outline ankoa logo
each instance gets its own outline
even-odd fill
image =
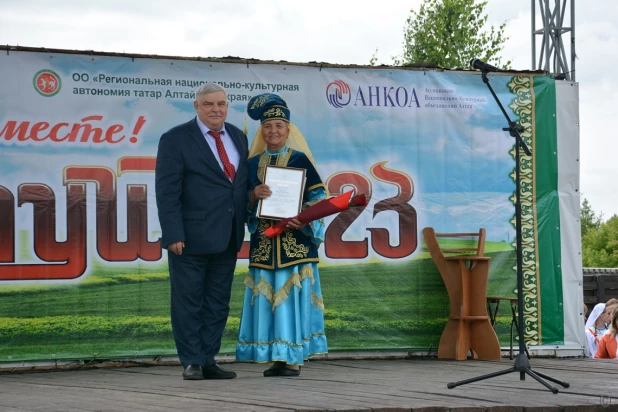
[[[328,84],[326,91],[326,95],[328,103],[336,108],[342,108],[349,105],[367,107],[388,107],[411,108],[420,108],[420,104],[418,96],[414,87],[376,86],[358,86],[356,90],[352,90],[348,84],[341,80],[337,80]]]
[[[48,69],[44,69],[37,72],[34,76],[33,81],[33,85],[36,91],[43,96],[48,97],[54,96],[60,91],[61,87],[61,80],[59,76],[53,71]]]
[[[329,103],[336,108],[341,108],[349,104],[351,100],[350,88],[349,88],[348,84],[341,80],[337,80],[332,82],[327,86],[326,91],[326,96]]]

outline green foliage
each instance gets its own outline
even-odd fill
[[[503,64],[498,54],[508,38],[504,33],[506,22],[496,28],[492,25],[486,31],[488,17],[484,11],[488,1],[482,1],[478,3],[474,0],[425,0],[418,11],[412,10],[404,28],[403,55],[393,59],[394,65],[408,65],[414,63],[429,63],[445,68],[463,68],[468,67],[470,59],[477,58],[504,69],[510,69],[511,60]],[[371,60],[375,63],[375,55]]]
[[[583,262],[583,267],[618,268],[618,215],[614,215],[608,220],[599,224],[598,229],[590,228],[582,238]]]
[[[580,211],[581,233],[582,238],[590,231],[598,230],[600,228],[602,220],[602,213],[598,215],[595,213],[587,199],[584,198],[581,207]]]
[[[377,52],[378,54],[378,50],[376,47],[376,50],[370,59],[369,64],[370,66],[374,66],[378,63]]]
[[[30,318],[0,318],[0,338],[7,339],[19,336],[25,338],[47,339],[62,336],[70,337],[70,339],[82,339],[103,338],[111,336],[122,337],[131,337],[138,334],[149,335],[171,335],[171,322],[169,317],[161,317],[143,316],[139,317],[125,316],[116,318],[100,316],[56,316],[54,317]]]

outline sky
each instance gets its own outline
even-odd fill
[[[222,57],[230,56],[292,62],[322,62],[344,64],[367,64],[377,49],[378,63],[389,64],[392,57],[401,54],[404,26],[412,8],[417,10],[422,0],[383,0],[379,2],[360,0],[316,0],[309,2],[282,0],[203,0],[199,2],[183,0],[111,0],[101,1],[79,0],[0,0],[0,44],[52,48],[181,56]],[[618,3],[614,0],[594,0],[595,8],[582,1],[575,1],[576,80],[579,84],[580,102],[580,193],[591,203],[593,210],[607,218],[618,213],[618,144],[612,122],[618,102],[618,78],[612,75],[618,56]],[[513,70],[532,69],[531,30],[531,2],[522,0],[489,0],[486,10],[490,24],[497,25],[506,22],[507,41],[501,54],[503,60],[511,60]]]

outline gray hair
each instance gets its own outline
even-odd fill
[[[204,95],[221,91],[222,92],[223,92],[227,101],[227,94],[224,88],[218,84],[216,83],[209,82],[201,85],[195,90],[195,100],[198,101],[198,96]]]

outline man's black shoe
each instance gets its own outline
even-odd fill
[[[231,379],[236,377],[238,375],[233,371],[228,371],[221,368],[216,364],[206,366],[202,368],[203,374],[203,379]]]
[[[182,375],[184,380],[202,380],[204,379],[202,366],[198,365],[188,365],[188,366],[184,368],[183,375]]]

